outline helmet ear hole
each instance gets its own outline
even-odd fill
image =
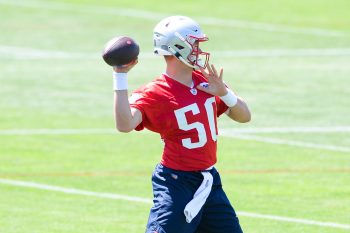
[[[162,49],[166,51],[168,50],[168,46],[166,45],[162,45],[161,48]]]

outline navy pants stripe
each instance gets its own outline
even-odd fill
[[[153,174],[152,180],[154,199],[154,204],[151,209],[147,226],[146,233],[235,233],[243,233],[235,212],[226,195],[222,188],[220,176],[215,168],[209,171],[213,176],[213,185],[212,190],[206,202],[201,210],[191,223],[187,223],[183,212],[186,205],[191,199],[203,180],[203,175],[199,172],[184,172],[171,169],[158,164]]]

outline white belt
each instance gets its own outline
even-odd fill
[[[184,210],[184,213],[186,217],[186,222],[190,223],[196,216],[199,212],[203,206],[211,191],[212,186],[213,182],[213,177],[210,172],[201,172],[204,178],[201,184],[195,193],[192,200],[187,204]],[[207,169],[209,170],[213,167],[211,167]]]

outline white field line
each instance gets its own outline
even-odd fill
[[[350,133],[350,126],[335,126],[333,127],[282,127],[246,128],[235,129],[229,128],[220,128],[220,135],[224,136],[248,134],[255,134],[278,133],[282,134],[295,133],[332,133]],[[105,128],[96,128],[58,129],[48,128],[46,129],[0,129],[0,135],[58,135],[81,134],[114,134],[118,132],[115,129]]]
[[[274,220],[280,221],[291,222],[309,225],[315,225],[325,227],[339,228],[346,229],[350,229],[350,225],[346,224],[342,224],[331,222],[323,222],[311,220],[295,218],[285,217],[278,216],[272,215],[261,214],[245,212],[241,211],[237,211],[238,215],[245,216],[245,217],[260,218]]]
[[[246,50],[226,51],[212,52],[213,56],[224,57],[311,57],[328,56],[326,57],[333,56],[350,56],[350,48],[303,48],[299,49],[297,48],[295,49],[273,49],[265,50],[267,49]]]
[[[321,57],[350,56],[350,48],[310,48],[306,49],[272,49],[268,50],[264,49],[250,50],[217,51],[210,52],[212,55],[221,58],[228,58],[253,57],[251,58],[260,57],[264,58],[269,57]],[[39,59],[84,59],[91,60],[96,59],[101,59],[101,53],[76,52],[56,51],[23,47],[0,45],[0,59],[14,59],[18,60]],[[139,57],[146,59],[155,58],[153,59],[160,58],[150,52],[148,53],[142,52]]]
[[[3,58],[8,59],[8,58],[20,60],[37,59],[94,59],[101,58],[101,54],[87,53],[68,52],[62,51],[56,51],[39,49],[23,47],[11,46],[0,45],[0,59]]]
[[[326,150],[333,151],[349,153],[350,152],[350,148],[348,147],[338,146],[323,144],[319,144],[301,141],[291,140],[287,140],[275,138],[258,136],[243,134],[232,134],[226,131],[220,131],[220,135],[232,138],[235,138],[243,140],[255,141],[260,142],[273,144],[282,145],[294,146],[298,147],[316,149]]]
[[[115,199],[128,201],[145,203],[150,204],[152,204],[152,200],[146,198],[134,197],[126,195],[122,195],[109,193],[100,193],[89,191],[71,188],[66,188],[62,187],[43,184],[36,183],[32,182],[23,181],[19,181],[4,179],[0,178],[0,183],[5,185],[9,185],[22,187],[33,188],[43,190],[61,192],[69,194],[81,195],[90,196],[101,198]]]
[[[341,152],[350,152],[350,148],[346,147],[322,144],[311,143],[302,141],[289,140],[267,137],[251,135],[253,132],[254,134],[261,133],[340,133],[346,133],[350,132],[350,127],[346,126],[340,126],[336,127],[312,127],[280,128],[261,128],[235,129],[220,129],[220,136],[235,138],[243,140],[247,140],[273,144],[293,146],[305,148],[317,149]],[[113,129],[97,129],[90,128],[92,129],[6,129],[0,130],[0,136],[13,135],[17,136],[20,135],[70,135],[95,134],[113,134],[118,133]]]
[[[267,127],[245,128],[241,128],[237,129],[231,128],[226,128],[220,129],[220,131],[224,131],[225,133],[236,134],[240,134],[244,133],[253,134],[275,133],[299,133],[297,134],[304,133],[349,133],[350,131],[350,126],[338,126],[328,127],[324,126],[326,127]]]
[[[144,203],[148,204],[152,204],[152,200],[147,198],[142,198],[133,196],[116,194],[110,193],[102,193],[83,190],[72,188],[68,188],[37,183],[33,182],[23,181],[4,179],[0,178],[0,184],[13,186],[30,188],[49,191],[60,192],[67,194],[88,196],[106,199],[122,200],[126,201]],[[346,229],[350,229],[350,225],[331,222],[326,222],[310,220],[306,219],[285,217],[272,215],[268,215],[256,213],[252,213],[243,211],[237,211],[237,215],[254,218],[267,219],[277,221],[289,222],[302,224],[309,225],[313,225],[322,227],[337,228]]]
[[[90,135],[97,134],[116,134],[117,130],[115,129],[95,128],[92,128],[88,129],[6,129],[0,130],[0,135],[77,135],[92,134]]]
[[[44,2],[42,1],[22,1],[0,0],[0,4],[9,5],[19,7],[35,8],[36,9],[55,10],[88,13],[116,15],[120,16],[138,18],[149,20],[157,21],[169,15],[142,10],[133,9],[102,6],[77,4]],[[200,24],[207,25],[246,29],[257,30],[280,33],[289,33],[309,35],[333,37],[336,36],[348,36],[348,34],[344,32],[326,29],[316,28],[301,28],[289,26],[249,21],[229,19],[224,19],[209,17],[199,17],[198,20]]]

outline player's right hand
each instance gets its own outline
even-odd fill
[[[135,60],[127,64],[120,66],[114,66],[113,69],[115,72],[120,73],[126,73],[130,71],[138,62],[138,61],[137,57]]]

